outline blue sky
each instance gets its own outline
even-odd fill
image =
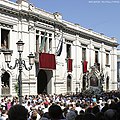
[[[44,10],[52,13],[57,12],[61,13],[63,17],[63,19],[73,23],[77,23],[84,27],[89,29],[90,28],[94,30],[95,32],[102,33],[109,37],[116,37],[117,39],[117,41],[120,45],[120,0],[29,0],[32,4],[39,8],[44,9]],[[17,0],[10,0],[15,2]]]

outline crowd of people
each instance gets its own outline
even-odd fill
[[[81,93],[77,94],[55,95],[57,94],[52,95],[48,94],[30,95],[30,96],[27,95],[23,97],[23,101],[22,105],[19,105],[18,97],[11,97],[13,98],[6,97],[2,98],[0,104],[0,119],[3,120],[50,120],[61,120],[59,119],[68,120],[120,120],[120,92],[118,91],[113,91],[109,92],[105,92],[99,95],[84,95]]]

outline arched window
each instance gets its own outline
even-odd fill
[[[83,75],[83,90],[87,89],[86,88],[86,84],[87,76],[85,75]]]
[[[107,76],[106,81],[106,90],[109,90],[109,76]]]
[[[71,92],[71,75],[68,75],[67,78],[67,92]]]

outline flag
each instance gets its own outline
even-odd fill
[[[61,40],[60,40],[57,48],[56,55],[59,56],[61,55],[63,46],[63,36],[62,34]]]
[[[47,33],[46,31],[45,31],[42,41],[40,48],[40,50],[38,51],[42,52],[45,45],[45,41]]]

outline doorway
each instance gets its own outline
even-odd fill
[[[44,70],[40,70],[37,77],[37,92],[38,94],[47,93],[47,75],[45,71]]]
[[[72,80],[71,75],[68,75],[67,78],[67,91],[68,93],[71,92],[71,78]]]

